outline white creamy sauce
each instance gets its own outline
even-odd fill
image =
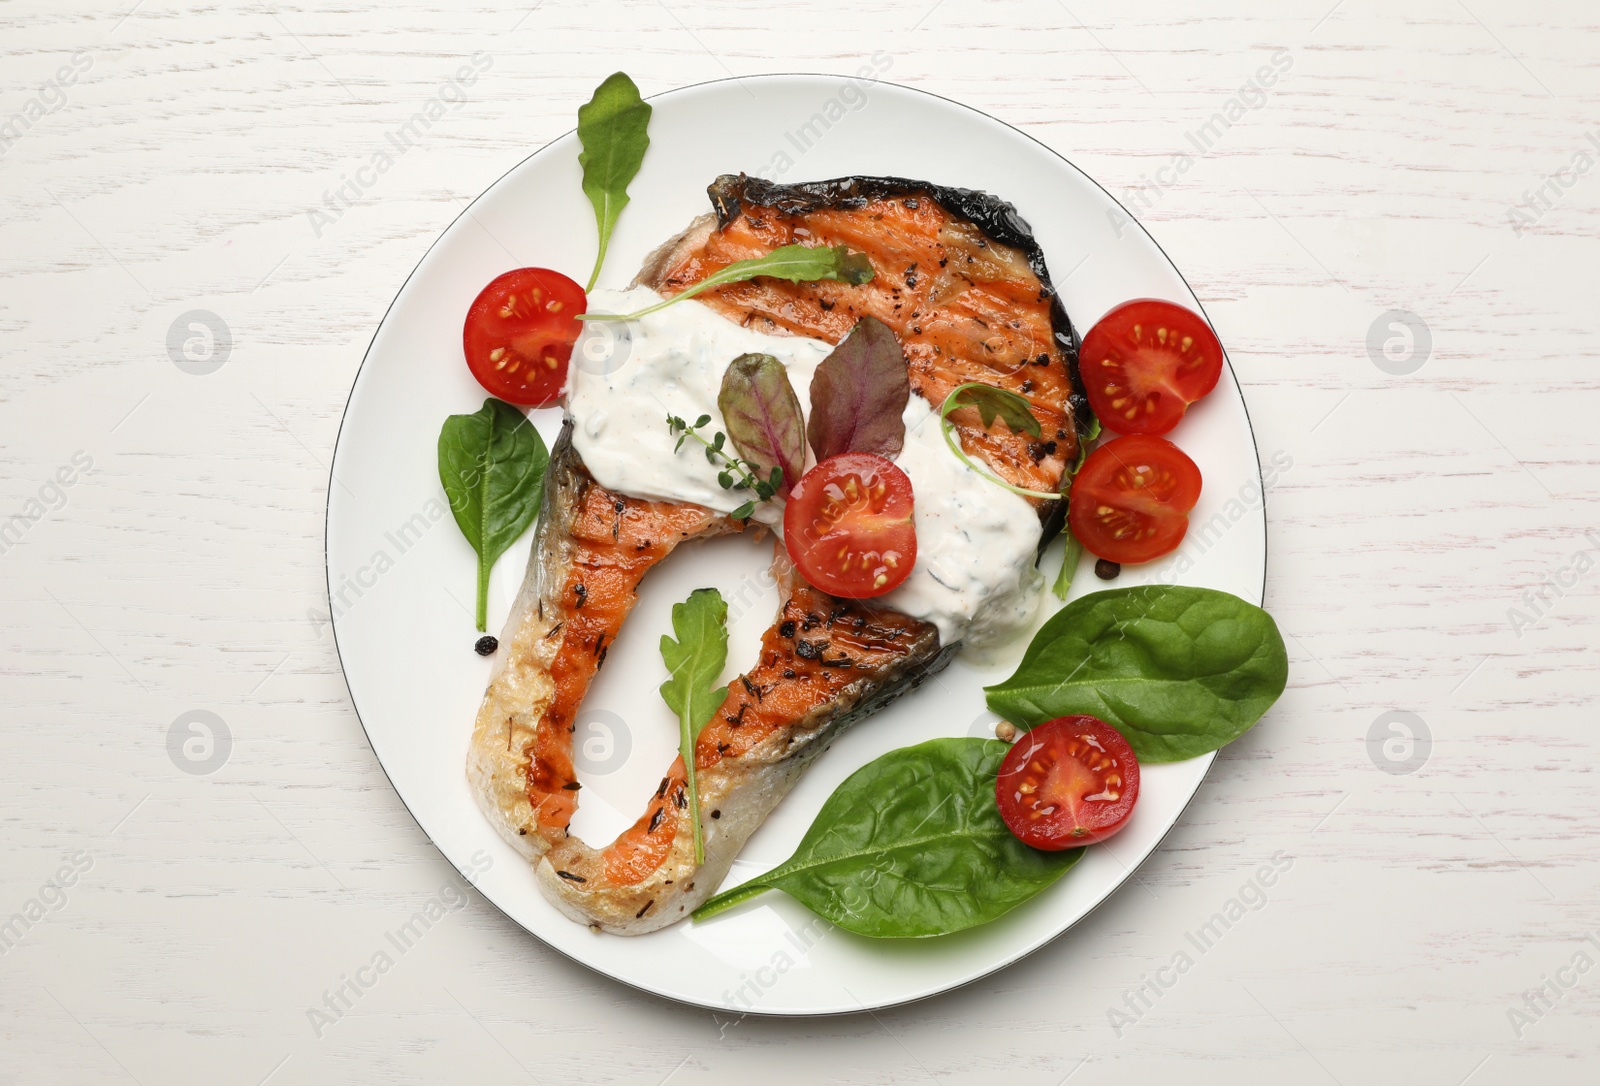
[[[608,489],[639,498],[694,503],[727,514],[750,498],[749,492],[725,490],[718,483],[719,466],[708,463],[703,446],[691,438],[675,453],[678,438],[666,426],[669,413],[692,423],[702,415],[712,416],[705,436],[725,427],[716,401],[724,373],[735,356],[752,352],[771,354],[784,364],[803,410],[809,413],[809,390],[814,370],[833,348],[827,342],[794,336],[773,336],[742,328],[692,299],[632,322],[588,322],[575,348],[566,387],[567,409],[574,422],[573,445],[594,478]],[[896,462],[912,482],[918,557],[906,582],[876,600],[891,609],[937,626],[943,645],[963,641],[969,647],[993,646],[1029,625],[1038,605],[1042,580],[1033,565],[1039,530],[1038,514],[1027,500],[987,480],[955,456],[945,444],[935,409],[914,392],[904,412],[906,443]],[[588,295],[593,312],[630,313],[661,300],[655,292],[641,286],[627,291],[595,290]],[[777,502],[759,503],[753,518],[781,532],[781,509]]]

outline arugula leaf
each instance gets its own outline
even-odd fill
[[[540,433],[515,406],[491,397],[477,413],[449,416],[442,427],[437,446],[438,472],[456,523],[478,556],[476,627],[481,633],[487,629],[487,584],[494,563],[538,515],[549,454]]]
[[[1102,427],[1099,418],[1091,414],[1089,418],[1089,425],[1087,433],[1082,436],[1079,443],[1078,457],[1071,474],[1075,475],[1084,465],[1094,445],[1101,435]]]
[[[778,470],[780,479],[788,482],[782,489],[787,491],[803,472],[806,453],[805,419],[784,365],[772,355],[751,353],[738,356],[724,373],[717,403],[726,423],[728,437],[759,477]]]
[[[1042,436],[1042,428],[1026,399],[1015,393],[979,383],[969,382],[958,385],[948,394],[939,411],[939,420],[946,444],[956,456],[980,475],[999,486],[1023,496],[1054,500],[1063,497],[1060,493],[1037,491],[1016,486],[1000,478],[970,458],[960,446],[949,418],[950,413],[962,407],[972,406],[978,409],[986,427],[992,426],[996,417],[1001,418],[1012,431],[1037,436]]]
[[[946,934],[992,921],[1051,885],[1077,861],[1082,849],[1047,853],[1022,844],[1001,819],[995,797],[996,774],[1009,745],[992,739],[942,738],[887,753],[854,773],[828,798],[794,854],[775,870],[712,898],[693,914],[698,922],[772,889],[783,890],[820,916],[854,933],[879,938],[925,937]]]
[[[1001,417],[1009,429],[1016,433],[1025,433],[1033,437],[1042,437],[1042,426],[1032,413],[1029,401],[1015,392],[981,383],[969,382],[957,386],[946,400],[953,410],[967,405],[978,408],[984,427],[992,427],[996,417]]]
[[[582,188],[595,209],[598,232],[598,246],[595,264],[585,290],[593,290],[600,273],[614,227],[628,200],[627,187],[637,174],[650,141],[646,132],[653,108],[641,100],[636,84],[620,70],[600,84],[589,102],[579,108],[577,134],[583,149],[577,158],[583,171]]]
[[[1083,549],[1081,542],[1077,539],[1063,517],[1060,532],[1064,538],[1063,562],[1053,587],[1054,594],[1063,601],[1067,598]],[[1063,483],[1063,493],[1070,493],[1070,481],[1082,468],[1094,443],[1100,436],[1101,425],[1097,417],[1090,415],[1088,432],[1080,439],[1077,459]]]
[[[907,362],[895,333],[884,323],[870,316],[861,318],[851,331],[817,367],[810,388],[812,411],[807,426],[809,441],[818,461],[845,452],[868,452],[893,460],[903,449],[905,431],[903,416],[910,394]]]
[[[1066,600],[1083,552],[1083,546],[1067,525],[1063,524],[1061,532],[1064,541],[1063,560],[1057,577],[1052,590],[1058,599]]]
[[[875,275],[864,255],[850,252],[845,246],[810,246],[792,244],[779,247],[761,257],[734,262],[672,297],[630,314],[584,313],[576,319],[613,321],[637,319],[711,289],[763,276],[786,279],[792,282],[832,280],[858,285],[871,281]]]
[[[672,607],[672,624],[677,640],[663,634],[659,648],[671,677],[658,688],[663,699],[680,720],[680,753],[685,764],[686,794],[690,799],[696,865],[704,861],[704,842],[695,766],[695,741],[727,697],[727,687],[711,688],[726,664],[728,635],[726,628],[727,606],[717,589],[697,589],[685,601]]]
[[[1175,762],[1218,749],[1247,731],[1280,696],[1287,682],[1288,664],[1283,640],[1273,619],[1265,611],[1229,593],[1188,586],[1156,585],[1099,591],[1071,602],[1041,627],[1011,678],[985,689],[988,708],[1023,728],[1058,717],[1082,713],[1096,716],[1115,726],[1127,739],[1141,762]]]

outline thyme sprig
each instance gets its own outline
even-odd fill
[[[774,465],[766,479],[761,478],[761,467],[733,454],[730,450],[726,434],[718,429],[709,441],[700,431],[711,424],[711,415],[703,414],[692,424],[675,415],[668,415],[667,423],[671,432],[679,436],[673,452],[679,452],[690,437],[702,445],[708,462],[719,467],[718,483],[724,490],[752,492],[755,496],[729,514],[734,520],[746,520],[752,515],[758,502],[770,500],[778,493],[783,481],[783,468]]]

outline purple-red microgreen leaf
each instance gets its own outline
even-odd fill
[[[863,317],[848,335],[816,369],[810,389],[812,410],[806,432],[818,462],[845,452],[868,452],[893,460],[903,449],[905,430],[903,416],[910,394],[907,363],[894,331],[873,317]]]
[[[806,452],[805,422],[799,401],[783,365],[769,354],[749,353],[734,359],[724,375],[718,399],[729,437],[745,461],[760,469],[759,476],[768,477],[774,468],[781,470],[781,492],[786,493],[803,472]]]

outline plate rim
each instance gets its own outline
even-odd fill
[[[842,1017],[901,1007],[945,996],[992,976],[1045,949],[1094,915],[1132,879],[1178,826],[1210,772],[1219,750],[1200,755],[1207,762],[1169,826],[1133,864],[1114,888],[1066,926],[1035,945],[994,963],[992,967],[945,987],[893,1001],[833,1010],[795,1011],[752,1009],[736,1012],[737,1016],[780,1020]],[[725,76],[672,87],[644,97],[645,102],[724,83],[743,83],[748,80],[809,79],[846,79],[889,87],[955,106],[1029,140],[1094,186],[1139,229],[1175,273],[1209,325],[1216,327],[1186,276],[1145,224],[1100,182],[1060,152],[1024,130],[971,105],[919,87],[882,79],[838,73],[789,71]],[[324,503],[323,546],[324,588],[331,614],[334,587],[329,543],[338,456],[356,390],[379,335],[407,286],[454,227],[506,178],[577,130],[575,125],[543,143],[492,180],[437,233],[398,286],[374,328],[349,386],[330,458]],[[470,875],[436,842],[393,779],[376,748],[351,687],[337,622],[330,621],[336,656],[349,703],[373,756],[395,796],[438,855],[472,887],[476,895],[528,936],[569,961],[626,988],[679,1005],[717,1012],[727,1008],[644,986],[584,960],[538,935],[478,888]],[[1254,455],[1256,483],[1261,484],[1260,448],[1243,389],[1224,344],[1222,358],[1237,391]],[[1271,542],[1265,497],[1262,504],[1262,565],[1261,604],[1265,605]],[[1072,328],[1074,340],[1082,340],[1075,322]]]

